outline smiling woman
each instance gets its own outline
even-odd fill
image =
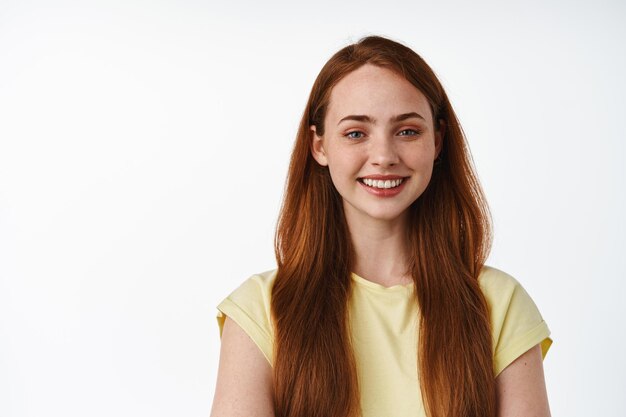
[[[332,181],[342,198],[344,213],[351,229],[360,227],[360,223],[377,219],[384,219],[396,222],[404,229],[408,213],[407,208],[422,194],[430,180],[434,161],[441,149],[441,132],[435,129],[432,115],[427,99],[403,77],[388,69],[366,64],[347,75],[333,88],[324,124],[324,135],[317,134],[317,126],[312,125],[313,139],[313,156],[320,165],[328,167]]]
[[[368,37],[337,52],[324,66],[314,84],[297,135],[276,235],[277,269],[252,276],[219,305],[218,322],[222,331],[222,349],[212,416],[348,417],[409,416],[549,416],[542,361],[551,343],[550,332],[533,301],[514,278],[485,264],[491,237],[489,215],[458,121],[443,89],[430,67],[411,49],[382,37]]]

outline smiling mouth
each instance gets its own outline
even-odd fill
[[[386,189],[395,188],[399,186],[404,182],[406,178],[402,178],[390,180],[379,180],[364,178],[359,178],[358,181],[365,185],[369,187],[380,189]]]

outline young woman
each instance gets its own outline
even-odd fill
[[[341,417],[379,417],[426,416],[435,417],[550,416],[541,361],[551,344],[550,333],[534,302],[514,278],[485,264],[491,240],[488,210],[475,174],[461,128],[443,88],[428,65],[411,49],[382,37],[368,37],[339,51],[325,64],[314,84],[298,131],[276,235],[277,269],[251,277],[218,306],[222,345],[212,416]]]

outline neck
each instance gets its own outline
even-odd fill
[[[354,273],[368,280],[386,286],[406,284],[413,282],[408,270],[408,266],[406,226],[406,216],[401,216],[396,219],[387,221],[371,219],[367,220],[346,218],[355,255],[352,267]]]

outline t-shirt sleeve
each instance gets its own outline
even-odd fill
[[[252,276],[245,281],[218,305],[217,321],[221,338],[226,315],[238,324],[259,348],[270,364],[272,364],[272,344],[273,332],[271,324],[271,312],[270,307],[271,285],[273,281],[274,271]]]
[[[491,320],[494,355],[494,372],[496,376],[517,358],[539,343],[544,359],[552,343],[550,336],[551,332],[542,317],[535,303],[519,282],[509,275],[494,268],[486,267],[480,277],[480,284],[489,305]]]

